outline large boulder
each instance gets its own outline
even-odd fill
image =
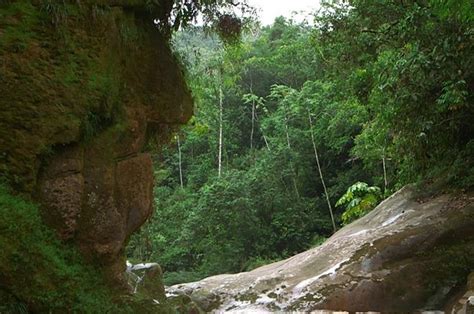
[[[164,313],[166,312],[173,313],[198,314],[203,313],[195,303],[188,296],[184,295],[175,296],[173,295],[165,295],[165,287],[163,283],[162,272],[161,267],[156,263],[146,263],[132,264],[127,261],[126,275],[128,279],[128,283],[133,293],[138,294],[146,300],[152,300],[152,305],[162,305],[162,308],[157,308],[151,313]]]
[[[154,302],[163,302],[166,300],[165,291],[164,285],[162,280],[163,274],[160,266],[156,263],[146,263],[132,264],[127,261],[126,276],[127,274],[128,283],[133,293],[140,293],[149,297],[156,300]]]
[[[176,285],[167,289],[170,295],[187,294],[206,311],[304,311],[325,310],[354,312],[358,311],[409,312],[420,310],[443,310],[449,299],[459,291],[459,287],[474,267],[474,194],[441,194],[420,198],[413,188],[407,187],[394,194],[366,216],[341,229],[322,245],[285,260],[261,267],[249,272],[211,277],[198,282]]]

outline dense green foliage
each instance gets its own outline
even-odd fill
[[[80,255],[66,244],[61,244],[52,231],[43,224],[37,206],[32,203],[17,196],[13,196],[4,185],[0,185],[0,246],[2,250],[0,257],[0,277],[2,283],[0,287],[0,312],[17,312],[20,308],[38,311],[54,310],[59,311],[90,312],[100,312],[117,311],[117,307],[112,303],[113,293],[102,281],[100,273],[89,266],[85,266]]]
[[[347,224],[363,216],[374,208],[377,204],[380,199],[381,195],[380,188],[372,186],[368,186],[368,184],[363,182],[357,182],[348,188],[345,194],[336,202],[335,206],[345,206],[345,211],[341,216],[343,224]]]
[[[328,204],[335,204],[348,187],[360,181],[382,188],[385,195],[407,183],[439,180],[456,187],[471,188],[474,184],[474,122],[473,90],[474,86],[473,21],[469,2],[409,1],[379,1],[357,0],[348,5],[327,4],[315,18],[315,26],[294,23],[279,17],[272,26],[258,29],[238,46],[225,49],[214,39],[204,37],[198,28],[178,33],[175,39],[175,47],[188,69],[188,76],[196,101],[196,116],[177,136],[172,146],[165,148],[157,170],[156,215],[130,243],[129,254],[132,258],[158,261],[168,273],[168,283],[190,280],[216,273],[246,270],[265,262],[285,257],[317,244],[332,231]],[[342,206],[335,209],[336,224],[346,223],[366,212],[377,203],[379,190],[364,185],[366,193],[354,197],[371,205],[351,212],[341,219]]]

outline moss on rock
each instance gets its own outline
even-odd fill
[[[175,125],[186,122],[192,114],[192,101],[180,67],[169,47],[168,39],[159,32],[153,21],[154,15],[163,13],[147,10],[146,1],[81,1],[19,0],[15,1],[0,1],[0,138],[0,175],[16,193],[23,193],[38,206],[10,195],[2,187],[1,214],[8,218],[0,223],[0,242],[5,253],[0,256],[1,299],[27,305],[32,310],[66,309],[79,312],[111,312],[117,302],[155,310],[157,306],[145,300],[134,304],[117,298],[120,294],[108,286],[116,283],[124,269],[123,249],[130,235],[151,213],[152,184],[151,157],[144,152],[148,139],[166,138]],[[43,225],[43,221],[55,229],[67,244],[62,243]],[[120,193],[122,190],[137,191],[142,193]],[[136,196],[144,194],[145,198],[137,201]],[[169,0],[162,0],[159,4],[168,4]],[[121,311],[130,307],[122,306]]]
[[[84,263],[82,258],[75,249],[59,242],[54,233],[43,224],[37,205],[20,197],[12,195],[4,185],[0,185],[0,246],[2,250],[0,257],[0,305],[0,313],[15,308],[26,308],[33,311],[57,310],[87,312],[97,311],[102,312],[117,310],[117,306],[113,302],[113,291],[105,285],[99,272]]]
[[[41,165],[39,156],[47,157],[53,146],[64,145],[76,142],[86,142],[104,130],[118,123],[125,123],[125,107],[136,107],[144,104],[160,114],[154,114],[154,120],[185,121],[191,112],[190,97],[174,57],[170,54],[167,42],[158,32],[153,23],[153,18],[118,6],[123,4],[105,0],[102,5],[92,4],[62,4],[52,1],[30,1],[22,0],[0,5],[0,106],[2,113],[0,120],[0,171],[5,174],[16,189],[31,192],[35,186],[37,173]],[[180,102],[188,103],[183,107],[175,105]]]

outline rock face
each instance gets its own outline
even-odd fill
[[[322,245],[288,259],[244,273],[211,277],[198,282],[173,286],[168,289],[168,293],[174,295],[187,294],[206,311],[285,311],[312,311],[316,310],[349,311],[411,312],[417,310],[443,310],[449,299],[458,292],[459,286],[474,267],[474,194],[452,195],[444,194],[418,200],[413,188],[404,188],[382,203],[368,215],[341,229]]]
[[[78,246],[90,262],[100,266],[111,280],[121,282],[125,267],[123,251],[128,238],[152,213],[153,185],[152,157],[146,152],[147,143],[161,143],[166,141],[175,126],[186,122],[192,114],[192,100],[179,65],[169,47],[168,40],[161,35],[143,1],[110,1],[60,2],[48,4],[36,1],[8,1],[0,6],[0,144],[0,172],[17,191],[29,194],[42,205],[42,213],[46,222],[57,230],[62,239]]]
[[[132,289],[133,293],[140,293],[151,296],[159,302],[164,302],[166,298],[165,293],[164,286],[162,280],[162,276],[163,274],[161,268],[158,264],[154,263],[145,263],[133,265],[127,261],[127,266],[126,273],[128,277],[128,283]]]
[[[464,289],[461,289],[460,293],[454,297],[454,301],[448,304],[446,308],[446,312],[456,314],[470,314],[474,313],[474,273],[472,273],[467,277],[467,282]]]

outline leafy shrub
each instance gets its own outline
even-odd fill
[[[380,188],[374,186],[370,186],[366,183],[362,182],[357,182],[348,188],[345,194],[337,201],[336,206],[345,206],[345,211],[342,215],[342,220],[345,225],[363,216],[372,210],[377,205],[381,198],[382,194]]]
[[[253,257],[249,259],[246,263],[244,270],[246,271],[250,271],[254,269],[258,268],[262,266],[270,264],[279,260],[280,259],[272,259],[256,256],[258,257]]]
[[[317,247],[323,244],[327,239],[327,237],[317,234],[313,237],[313,238],[311,242],[311,247]]]
[[[192,282],[200,280],[206,276],[201,273],[193,271],[178,271],[176,272],[166,272],[165,271],[163,280],[165,285],[169,286],[174,285],[179,283],[183,283]]]

